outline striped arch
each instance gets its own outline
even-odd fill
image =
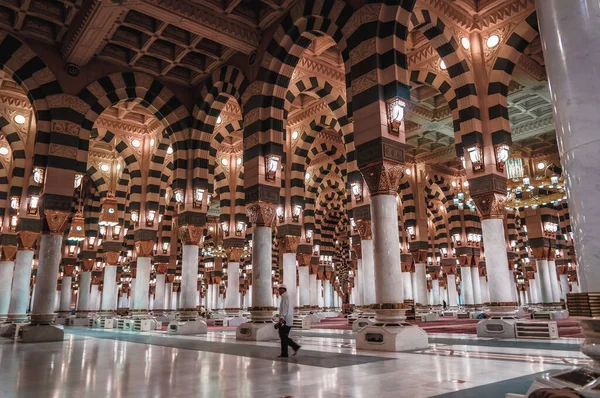
[[[101,171],[96,169],[93,165],[90,165],[87,170],[87,174],[93,182],[100,199],[104,198],[107,194],[109,189],[106,181],[105,180]]]
[[[8,202],[8,196],[9,184],[8,171],[2,162],[0,162],[0,217],[4,217],[6,213]]]
[[[353,9],[342,0],[324,0],[320,2],[300,0],[286,13],[267,47],[262,59],[257,81],[249,89],[249,94],[244,98],[245,124],[244,138],[259,134],[266,139],[256,140],[255,146],[261,146],[270,140],[270,145],[261,151],[247,148],[258,156],[262,151],[283,156],[283,144],[286,122],[284,116],[285,98],[293,72],[303,52],[316,37],[329,36],[335,41],[345,63],[349,60],[345,34],[341,31],[352,15]]]
[[[455,132],[460,132],[464,135],[473,132],[481,132],[482,128],[478,94],[475,85],[475,80],[461,47],[454,36],[451,28],[446,25],[439,16],[429,10],[416,8],[411,16],[412,27],[421,31],[430,42],[446,65],[446,69],[456,93],[457,104],[459,119],[455,118]],[[457,142],[460,142],[460,134],[457,134]],[[458,127],[456,124],[458,119]]]
[[[119,225],[124,225],[126,206],[126,202],[128,195],[130,182],[131,182],[130,172],[128,167],[125,167],[122,174],[117,181],[117,185],[115,193],[115,198],[117,201],[117,209],[119,220]]]
[[[244,171],[243,165],[239,167],[238,177],[237,177],[236,190],[234,194],[234,215],[236,223],[241,222],[248,224],[248,219],[246,214],[245,205],[244,177]]]
[[[398,192],[400,195],[402,206],[402,217],[404,221],[404,229],[411,227],[416,228],[417,224],[416,215],[416,208],[414,191],[410,179],[404,172],[399,184]]]
[[[175,186],[185,188],[186,178],[187,135],[186,130],[189,124],[190,117],[188,111],[178,98],[164,85],[148,75],[137,72],[122,72],[103,77],[84,88],[78,95],[81,100],[89,105],[90,109],[85,113],[81,129],[84,135],[91,132],[97,119],[104,110],[120,102],[136,102],[149,109],[163,125],[172,145],[175,168]]]
[[[310,121],[307,130],[301,131],[292,156],[292,165],[290,174],[291,184],[291,202],[292,206],[297,205],[303,205],[304,201],[305,175],[308,166],[307,162],[309,158],[311,149],[319,133],[326,129],[332,129],[339,132],[340,130],[338,120],[328,115],[322,115],[317,118]]]
[[[242,97],[248,86],[247,80],[240,70],[231,66],[224,66],[214,72],[207,80],[201,92],[202,102],[194,106],[193,114],[195,125],[192,134],[192,141],[199,143],[194,147],[193,164],[193,187],[209,190],[209,178],[210,150],[219,114],[230,98],[234,98],[241,107]]]
[[[168,154],[168,149],[170,143],[168,133],[163,130],[160,134],[155,144],[156,146],[151,156],[147,179],[146,192],[146,209],[151,210],[160,211],[161,192],[161,188],[165,182],[163,179],[165,175],[164,171],[168,169],[168,175],[170,176],[173,169],[172,155]],[[169,170],[168,163],[171,165]]]
[[[214,190],[214,186],[213,188],[217,153],[220,145],[229,135],[236,131],[243,130],[243,120],[238,120],[219,126],[216,130],[215,134],[211,138],[209,150],[208,173],[208,180],[209,186],[208,191],[212,193]]]
[[[216,164],[215,171],[215,181],[214,188],[216,196],[219,198],[220,212],[220,222],[229,222],[231,218],[232,194],[230,189],[229,180],[232,177],[231,172],[231,168],[227,173],[221,164]]]
[[[25,175],[26,155],[25,146],[21,138],[14,125],[3,117],[0,115],[0,131],[10,146],[12,157],[12,171],[10,181],[10,196],[16,196],[21,197],[25,182],[24,179]],[[35,187],[37,192],[29,192],[32,194],[39,194],[39,188]]]
[[[290,107],[296,98],[302,93],[307,93],[311,95],[324,100],[337,121],[339,126],[336,130],[340,130],[345,153],[347,153],[348,163],[348,168],[352,171],[357,170],[355,159],[354,141],[353,132],[353,126],[348,117],[348,111],[344,97],[344,93],[335,88],[324,79],[320,77],[310,76],[304,76],[299,79],[292,81],[286,94],[286,101],[284,111],[284,120],[287,120]]]
[[[142,173],[136,156],[126,143],[113,133],[105,129],[94,129],[91,132],[90,138],[109,143],[114,139],[115,140],[115,148],[119,154],[123,157],[125,163],[130,173],[131,183],[129,190],[130,210],[140,210],[141,197],[142,193]]]
[[[487,96],[488,113],[493,140],[510,139],[511,132],[508,111],[507,98],[509,86],[512,74],[519,59],[525,49],[539,33],[537,15],[534,11],[517,25],[515,29],[501,45],[499,49],[490,74]]]
[[[429,178],[426,185],[425,190],[427,194],[426,200],[435,199],[439,199],[446,209],[448,217],[448,232],[450,236],[457,234],[462,234],[462,223],[459,209],[457,204],[454,203],[454,191],[444,176],[436,175]],[[431,188],[436,184],[440,190],[436,191]],[[437,196],[441,193],[441,197]]]
[[[307,207],[309,216],[307,218],[305,209],[304,226],[305,230],[309,229],[313,229],[317,240],[321,242],[323,227],[322,223],[324,217],[328,214],[330,210],[343,212],[346,204],[344,185],[338,181],[334,181],[329,178],[322,182],[318,193],[311,196],[311,200]]]
[[[426,85],[436,89],[443,95],[448,104],[452,114],[455,137],[460,142],[461,123],[458,108],[458,102],[456,92],[452,86],[452,83],[444,76],[429,70],[423,69],[425,70],[415,70],[411,71],[410,78],[411,82],[414,83]]]

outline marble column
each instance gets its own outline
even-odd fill
[[[315,274],[310,274],[309,277],[309,283],[310,299],[310,303],[311,307],[317,307],[318,305],[317,290],[317,275]]]
[[[363,279],[361,283],[362,291],[363,305],[368,306],[376,303],[375,273],[374,256],[374,247],[372,239],[361,239],[362,261],[362,269]],[[361,220],[369,224],[369,230],[371,227],[371,220]],[[372,235],[370,230],[365,234]]]
[[[100,307],[100,297],[99,286],[96,284],[92,283],[90,295],[90,311],[94,312],[98,312],[98,311]]]
[[[528,305],[532,304],[531,290],[531,286],[530,286],[526,289],[525,294],[526,304]]]
[[[165,279],[166,275],[164,273],[156,274],[155,294],[154,305],[154,311],[162,312],[167,309],[165,302],[166,295],[165,294],[165,286],[166,288]],[[103,298],[104,300],[104,295]]]
[[[129,300],[129,304],[130,312],[134,307],[135,293],[134,293],[136,290],[136,278],[132,277],[131,280],[130,287]]]
[[[253,300],[252,302],[253,294],[253,289],[252,285],[250,285],[248,290],[247,297],[247,308],[251,308],[253,305]]]
[[[79,278],[78,299],[76,310],[77,312],[84,313],[89,311],[91,307],[90,300],[90,296],[92,273],[84,271],[79,274]]]
[[[474,291],[472,279],[471,268],[469,267],[460,267],[461,273],[461,291],[463,299],[463,305],[470,306],[474,306]]]
[[[310,306],[310,283],[309,266],[299,266],[298,269],[298,275],[299,279],[298,281],[299,285],[298,287],[300,295],[300,307],[305,307]]]
[[[329,308],[333,307],[331,297],[331,284],[329,279],[325,279],[324,282],[324,296],[323,305],[325,308]]]
[[[533,278],[529,280],[530,284],[531,304],[538,304],[540,303],[539,290],[539,277],[536,272]]]
[[[62,312],[71,312],[72,281],[72,276],[63,276],[62,280],[60,296],[60,300],[59,311]],[[2,265],[0,262],[0,268]]]
[[[171,310],[176,309],[173,307],[172,298],[173,284],[170,282],[166,282],[165,285],[165,306],[164,306],[166,310]]]
[[[431,305],[440,307],[439,306],[442,304],[440,298],[440,293],[439,280],[437,279],[432,279],[432,287],[431,292],[432,298]]]
[[[133,299],[132,312],[141,315],[146,315],[148,310],[149,296],[149,286],[151,265],[151,261],[150,257],[137,257],[135,287],[133,293]]]
[[[440,293],[439,302],[443,305],[444,300],[448,305],[447,291],[446,287],[440,287]]]
[[[334,289],[333,296],[333,306],[334,308],[338,308],[340,307],[339,302],[339,295],[337,291],[335,290]]]
[[[566,302],[566,295],[570,292],[569,290],[569,286],[568,275],[566,274],[561,274],[560,277],[561,298],[561,299]]]
[[[451,307],[457,307],[458,305],[458,295],[456,287],[456,276],[453,274],[448,274],[447,276],[447,280],[448,302],[448,306]]]
[[[197,244],[192,244],[192,241],[197,243],[201,239],[199,235],[196,240],[192,239],[182,245],[182,272],[180,301],[178,310],[182,318],[196,318],[198,315],[196,304],[198,277],[198,260],[199,248]],[[184,226],[189,230],[190,226]]]
[[[427,293],[428,295],[426,272],[426,263],[415,263],[415,279],[416,283],[414,287],[415,303],[422,306],[428,306],[428,300]]]
[[[283,251],[283,283],[286,285],[288,294],[290,298],[290,305],[296,307],[297,289],[296,282],[297,284],[297,257],[296,255],[300,238],[296,236],[285,236],[281,241],[281,247]]]
[[[490,299],[489,298],[489,293],[487,277],[485,276],[481,276],[479,277],[482,302],[485,303],[489,303]]]
[[[272,230],[270,226],[270,222],[265,226],[255,225],[253,233],[253,242],[252,253],[253,265],[252,280],[253,290],[252,303],[253,307],[273,308],[272,299],[272,278],[271,274],[272,250]]]
[[[490,302],[496,306],[491,308],[503,311],[502,307],[511,309],[515,307],[516,303],[513,298],[511,291],[514,287],[507,271],[508,263],[508,259],[505,241],[504,224],[502,218],[488,218],[481,221],[483,240],[485,250],[486,266],[488,277],[488,285],[490,298]]]
[[[357,274],[355,279],[356,303],[357,306],[363,306],[364,304],[363,291],[363,287],[362,283],[364,278],[363,271],[362,259],[358,258],[360,259],[357,259]]]
[[[414,298],[412,284],[412,279],[411,272],[402,272],[402,277],[404,293],[405,300],[413,300]]]
[[[52,323],[55,317],[54,308],[54,299],[56,290],[57,278],[61,256],[62,235],[55,233],[42,234],[40,241],[38,265],[36,277],[36,282],[34,290],[35,298],[32,305],[31,316],[31,322],[34,324],[47,324]]]
[[[14,261],[0,261],[0,322],[5,321],[7,318],[9,310],[11,293],[11,287],[13,276],[14,265]]]
[[[540,292],[541,296],[541,302],[544,304],[552,304],[553,302],[550,274],[548,263],[547,259],[536,259],[536,263],[540,280],[540,284],[541,290]]]
[[[561,296],[561,292],[558,277],[556,268],[556,264],[554,260],[549,260],[548,263],[552,295],[553,302],[556,304],[560,303]]]
[[[237,262],[233,261],[228,262],[227,273],[228,280],[226,294],[226,298],[225,309],[234,309],[239,310],[241,307],[239,287],[240,270],[239,257]],[[240,247],[240,252],[242,250]]]
[[[593,0],[568,1],[554,0],[536,0],[536,7],[539,24],[547,74],[552,98],[559,153],[565,176],[565,181],[567,189],[570,220],[574,234],[575,250],[580,277],[579,281],[582,292],[598,292],[600,284],[600,268],[597,263],[600,256],[600,208],[598,204],[599,186],[596,182],[600,171],[598,156],[600,152],[600,136],[597,131],[600,118],[598,110],[600,106],[600,73],[597,67],[600,51],[600,2]]]
[[[117,285],[116,279],[117,269],[117,265],[111,265],[107,264],[104,268],[104,277],[102,294],[101,309],[100,307],[101,312],[114,313],[116,309]]]
[[[481,307],[482,303],[483,304],[481,292],[481,288],[479,276],[479,268],[477,267],[471,267],[471,279],[473,287],[473,300],[476,307]]]

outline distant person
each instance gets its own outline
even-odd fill
[[[443,300],[443,309],[445,310],[447,308],[447,304],[445,300]]]
[[[288,345],[292,348],[294,352],[292,356],[296,355],[301,346],[288,337],[293,324],[294,308],[290,303],[290,299],[285,285],[279,285],[280,303],[278,324],[276,324],[281,342],[281,354],[277,357],[281,357],[285,358],[288,357]]]

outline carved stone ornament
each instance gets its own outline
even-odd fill
[[[364,219],[360,220],[356,220],[356,227],[362,240],[372,240],[372,227],[371,220],[369,219]],[[362,258],[362,255],[359,257]]]
[[[75,275],[73,275],[75,267],[74,265],[65,265],[63,268],[63,276],[66,277],[72,277]]]
[[[3,245],[2,248],[2,261],[14,261],[16,256],[17,248],[17,246],[9,245]]]
[[[291,236],[287,235],[282,238],[281,243],[281,247],[283,251],[283,253],[296,253],[299,245],[300,237],[298,236]]]
[[[118,252],[113,251],[109,251],[104,253],[104,259],[107,265],[118,265],[118,262],[120,253]]]
[[[397,195],[397,192],[402,174],[402,165],[388,162],[379,162],[381,163],[372,164],[361,168],[361,172],[370,192],[371,196],[384,195]]]
[[[83,263],[82,270],[85,272],[91,272],[93,268],[95,263],[95,259],[83,259]]]
[[[310,263],[311,258],[312,254],[310,253],[298,253],[296,256],[297,261],[299,266],[308,266]]]
[[[480,213],[482,219],[503,219],[505,212],[505,204],[507,199],[506,194],[492,192],[490,193],[482,194],[475,196],[473,196],[476,206]]]
[[[56,210],[46,209],[43,211],[45,218],[46,222],[48,226],[50,233],[55,234],[62,234],[64,226],[69,215],[69,211]]]
[[[168,265],[167,263],[157,263],[156,265],[155,263],[156,274],[165,274],[167,273]]]
[[[239,247],[234,247],[227,250],[227,257],[229,262],[234,262],[239,263],[242,255],[243,253],[243,248]]]
[[[352,248],[356,255],[356,258],[360,260],[362,260],[362,247],[360,243],[356,244],[352,244]]]
[[[33,250],[36,242],[40,235],[40,233],[36,232],[22,230],[24,231],[17,232],[18,241],[20,250]]]
[[[178,231],[179,233],[179,237],[183,245],[198,245],[203,235],[204,228],[199,226],[193,225],[187,224],[189,225],[184,225],[180,226]]]
[[[151,257],[153,253],[153,250],[155,243],[154,241],[138,241],[136,242],[135,243],[135,249],[138,257]]]
[[[253,225],[258,226],[272,227],[275,219],[275,210],[274,205],[267,203],[262,202],[258,202],[247,206],[246,210],[249,220]]]
[[[536,260],[548,260],[549,258],[549,248],[547,247],[531,247],[531,251]]]

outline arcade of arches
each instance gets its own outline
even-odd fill
[[[389,3],[358,0],[121,0],[0,0],[0,334],[0,396],[87,395],[171,396],[214,393],[220,396],[438,396],[503,396],[508,393],[537,395],[536,388],[571,388],[586,396],[598,396],[600,290],[599,243],[597,106],[600,5],[594,0],[401,0]],[[292,335],[303,347],[294,359],[278,358],[276,320],[284,285],[295,311]]]

